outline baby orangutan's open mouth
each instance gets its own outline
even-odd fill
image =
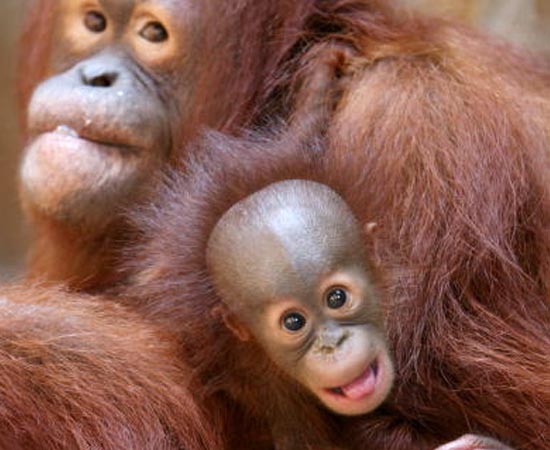
[[[378,361],[377,359],[373,361],[361,375],[346,385],[326,389],[332,394],[352,400],[358,400],[371,394],[375,390],[378,373]]]

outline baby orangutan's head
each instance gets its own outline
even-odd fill
[[[379,296],[371,278],[361,227],[342,198],[327,186],[309,181],[291,180],[273,184],[236,204],[218,222],[209,240],[207,254],[208,266],[217,290],[228,310],[225,323],[241,339],[253,338],[260,344],[272,361],[319,399],[329,409],[342,415],[358,415],[372,411],[382,403],[391,389],[394,373],[385,334]]]

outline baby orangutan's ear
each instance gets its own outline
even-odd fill
[[[226,306],[222,304],[214,307],[211,312],[212,316],[223,321],[226,327],[240,340],[244,342],[251,340],[251,335],[248,330],[235,316],[232,312],[228,310]]]
[[[239,321],[238,321],[234,315],[226,309],[222,317],[223,320],[228,329],[240,340],[244,342],[251,340],[251,335],[244,325]]]
[[[366,247],[371,256],[370,258],[371,262],[374,267],[380,267],[381,263],[380,253],[377,244],[377,236],[379,232],[379,225],[375,222],[369,222],[363,225],[363,232],[366,237]]]

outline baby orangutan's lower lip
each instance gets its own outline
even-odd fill
[[[347,385],[326,389],[331,393],[350,400],[359,400],[373,393],[375,389],[378,372],[378,361],[376,360],[370,364],[366,370],[357,378],[348,384]]]

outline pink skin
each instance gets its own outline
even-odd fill
[[[359,400],[373,393],[375,389],[378,378],[377,379],[378,371],[378,363],[376,360],[374,363],[370,364],[364,372],[350,383],[339,387],[325,389],[328,393],[337,397],[341,397],[355,401],[355,400]]]

